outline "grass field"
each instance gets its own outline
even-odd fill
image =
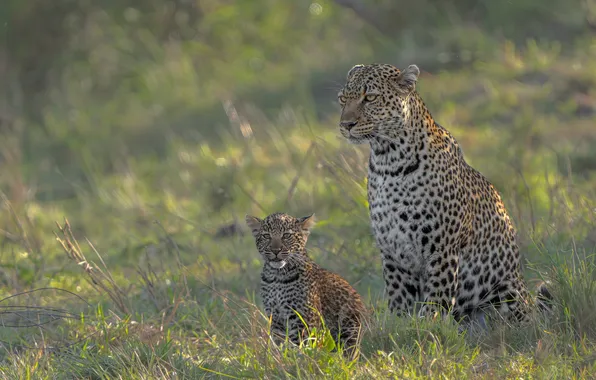
[[[498,187],[518,228],[527,281],[532,286],[542,279],[548,280],[556,301],[555,314],[524,328],[496,325],[483,337],[461,335],[452,321],[425,321],[394,317],[386,312],[379,257],[370,232],[366,199],[367,146],[352,146],[339,137],[333,89],[325,93],[323,106],[292,102],[271,112],[248,102],[223,102],[230,124],[219,127],[217,140],[166,132],[145,143],[143,129],[99,131],[92,128],[104,113],[125,125],[144,125],[148,118],[143,107],[127,104],[125,112],[111,102],[91,109],[75,87],[64,86],[65,96],[80,113],[75,114],[58,104],[43,114],[56,154],[69,151],[60,170],[44,169],[44,158],[32,163],[18,158],[36,152],[19,152],[8,138],[3,143],[2,202],[0,228],[0,373],[5,379],[107,378],[309,378],[596,379],[596,175],[595,122],[596,43],[581,40],[576,47],[563,52],[560,45],[530,43],[517,47],[509,43],[499,46],[491,60],[479,60],[460,68],[432,74],[423,71],[418,89],[437,120],[457,137],[469,162],[483,173]],[[270,342],[258,295],[260,258],[243,222],[245,214],[262,216],[280,210],[299,216],[315,212],[319,221],[309,240],[310,253],[319,264],[342,275],[361,293],[375,316],[364,339],[361,359],[353,363],[344,361],[323,331],[315,332],[304,348],[276,347]],[[184,78],[171,78],[173,87],[184,85]],[[164,130],[175,130],[176,122],[162,123]],[[81,129],[58,129],[71,122]],[[188,105],[200,99],[184,98]],[[171,90],[163,82],[159,90]]]

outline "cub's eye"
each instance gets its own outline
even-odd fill
[[[339,95],[338,98],[340,104],[345,104],[347,99],[345,96],[341,95]]]
[[[269,233],[262,233],[261,236],[266,239],[270,239],[270,237],[271,237]]]
[[[284,233],[283,236],[284,239],[288,239],[293,235],[290,233]]]
[[[378,98],[378,95],[374,94],[369,94],[365,96],[365,101],[370,102],[372,102]]]

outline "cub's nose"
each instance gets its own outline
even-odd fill
[[[357,122],[358,121],[341,121],[340,123],[340,127],[347,128],[345,129],[349,130],[355,126],[356,126]]]
[[[281,248],[272,248],[270,249],[272,253],[277,255],[277,254],[281,252]]]

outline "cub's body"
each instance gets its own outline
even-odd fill
[[[342,277],[318,266],[307,254],[305,246],[310,229],[314,223],[313,216],[297,219],[285,214],[275,213],[262,220],[247,215],[247,223],[251,228],[255,237],[257,247],[265,260],[261,275],[261,293],[266,313],[272,318],[271,334],[276,342],[282,341],[287,336],[292,342],[297,344],[305,337],[306,327],[320,327],[323,320],[335,340],[343,345],[345,354],[350,358],[355,358],[360,341],[362,325],[367,316],[367,311],[358,293]]]

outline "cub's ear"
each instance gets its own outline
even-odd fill
[[[300,218],[299,219],[299,223],[303,232],[307,234],[309,234],[311,229],[315,224],[316,223],[315,214],[311,214],[311,215]]]
[[[415,65],[410,65],[407,69],[401,71],[396,80],[396,84],[399,91],[404,94],[408,94],[414,91],[420,72],[419,68]]]
[[[245,219],[246,223],[251,230],[252,233],[254,237],[256,237],[261,228],[261,224],[262,220],[253,216],[247,215],[246,214]]]

